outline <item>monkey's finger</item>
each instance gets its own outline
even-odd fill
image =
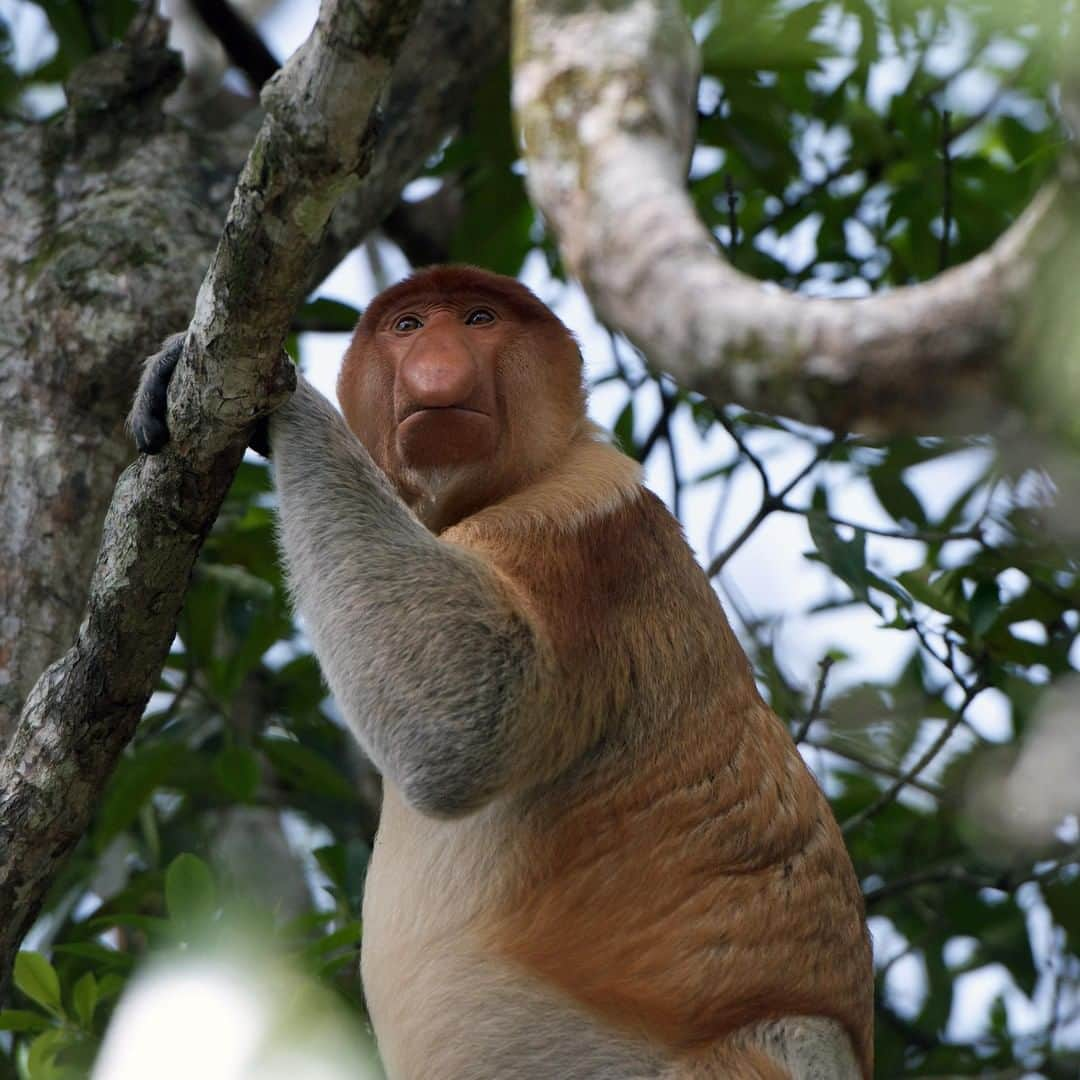
[[[249,447],[254,451],[267,459],[271,458],[271,450],[269,434],[269,417],[263,416],[256,421],[251,432],[248,443]]]

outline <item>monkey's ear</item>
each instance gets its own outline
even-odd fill
[[[167,338],[161,349],[146,361],[127,424],[141,453],[155,454],[161,451],[169,440],[167,416],[168,386],[176,366],[183,352],[185,333],[180,333]]]

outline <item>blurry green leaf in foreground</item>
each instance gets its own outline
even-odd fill
[[[239,948],[209,955],[200,953],[163,957],[133,981],[120,1002],[92,1075],[92,1080],[143,1080],[160,1075],[167,1062],[170,1077],[211,1075],[222,1080],[379,1080],[382,1076],[371,1041],[356,1018],[322,985],[259,952]]]

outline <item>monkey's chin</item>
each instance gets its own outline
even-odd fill
[[[445,467],[414,468],[403,465],[398,476],[398,489],[405,501],[421,520],[431,531],[438,533],[489,504],[497,497],[498,488],[492,486],[489,466],[486,461]]]
[[[397,431],[398,451],[402,462],[412,470],[420,472],[428,470],[452,470],[461,466],[474,465],[493,458],[497,445],[497,428],[494,419],[485,413],[459,408],[432,408],[414,412],[399,424]]]

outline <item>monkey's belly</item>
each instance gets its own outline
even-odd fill
[[[378,979],[369,1003],[380,1050],[390,1080],[628,1080],[656,1080],[664,1074],[660,1060],[648,1047],[596,1023],[568,1002],[479,953],[465,954],[430,949],[424,957],[408,956],[404,950],[383,950],[375,946],[399,977],[382,985]],[[372,969],[365,956],[365,975]]]
[[[365,889],[362,969],[365,993],[377,1040],[390,1080],[651,1080],[662,1075],[663,1063],[654,1049],[598,1022],[564,995],[492,954],[485,938],[500,869],[506,864],[506,848],[501,851],[501,865],[496,867],[492,832],[498,833],[497,810],[477,815],[477,821],[441,822],[413,813],[388,784],[383,814]]]

